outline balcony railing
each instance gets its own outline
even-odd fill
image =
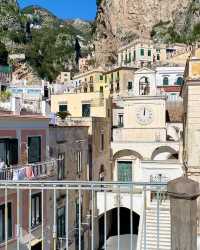
[[[40,178],[50,177],[50,176],[54,175],[57,169],[57,165],[58,161],[57,159],[50,159],[52,160],[44,161],[44,162],[28,164],[21,166],[20,165],[8,167],[0,169],[0,181],[5,180],[11,180],[15,181],[22,180],[32,180]]]
[[[0,233],[0,249],[10,250],[31,249],[35,244],[43,249],[52,249],[56,250],[67,249],[83,249],[83,243],[86,249],[101,249],[110,250],[110,242],[115,238],[115,250],[124,250],[124,233],[126,233],[126,249],[148,250],[151,244],[148,239],[153,237],[153,244],[157,246],[160,250],[162,246],[161,232],[163,215],[162,214],[161,194],[166,193],[166,183],[107,182],[46,181],[33,181],[0,181],[0,217],[2,225]],[[156,217],[152,219],[153,231],[148,227],[151,213],[150,210],[152,206]],[[57,212],[61,205],[65,207],[62,219],[60,224]],[[37,227],[31,227],[36,216]],[[99,205],[98,194],[99,192],[103,198]],[[62,226],[63,233],[60,235],[60,226]],[[149,199],[152,192],[154,199]],[[115,202],[110,202],[113,195]],[[60,198],[62,195],[62,203]],[[152,231],[154,235],[151,237]]]

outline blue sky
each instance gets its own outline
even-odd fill
[[[57,16],[64,19],[79,18],[88,20],[92,20],[95,18],[96,12],[96,0],[18,0],[19,4],[23,8],[29,5],[39,5],[46,8],[52,12]]]

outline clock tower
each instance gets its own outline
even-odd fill
[[[135,96],[133,97],[128,97],[123,99],[124,103],[124,129],[128,131],[132,131],[131,134],[131,141],[149,141],[151,142],[156,141],[166,141],[166,115],[165,108],[166,110],[165,101],[166,103],[165,97],[157,96]]]

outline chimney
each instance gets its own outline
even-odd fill
[[[12,111],[14,115],[20,115],[21,108],[20,99],[19,97],[12,97],[11,100],[11,111]]]

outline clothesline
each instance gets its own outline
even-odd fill
[[[0,171],[4,170],[3,171],[16,169],[18,168],[32,166],[39,166],[49,164],[56,163],[54,162],[63,160],[62,158],[60,159],[53,159],[49,161],[34,163],[28,163],[21,166],[17,165],[12,165],[9,167],[0,168]]]
[[[47,175],[49,169],[50,170],[50,172],[53,167],[55,169],[57,166],[56,162],[62,160],[60,159],[54,159],[54,160],[42,162],[40,163],[27,164],[23,166],[21,166],[5,168],[0,169],[0,180],[16,180],[14,181],[21,180],[31,180],[38,177],[43,175]],[[50,168],[51,166],[51,170]]]

